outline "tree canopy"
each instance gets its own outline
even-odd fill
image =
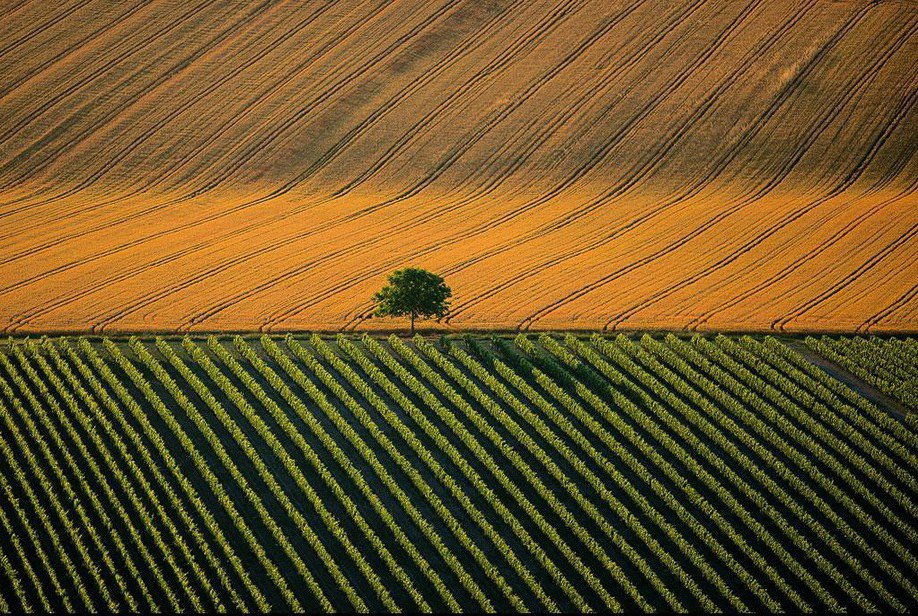
[[[441,276],[419,268],[408,267],[393,272],[388,278],[388,284],[373,296],[376,305],[375,316],[409,316],[411,321],[411,334],[414,335],[416,318],[444,317],[447,313],[450,305],[448,301],[452,294],[450,289]]]

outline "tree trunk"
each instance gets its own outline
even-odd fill
[[[413,337],[415,333],[415,315],[412,313],[410,317],[410,335]]]

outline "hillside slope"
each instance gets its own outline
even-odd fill
[[[918,331],[918,164],[917,160],[918,4],[909,1],[545,0],[262,2],[181,1],[9,0],[0,27],[0,325],[10,332],[385,327],[364,319],[371,295],[391,269],[410,263],[442,272],[455,290],[454,313],[446,327],[660,328]]]

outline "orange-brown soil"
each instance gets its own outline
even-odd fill
[[[442,273],[454,290],[453,313],[440,328],[623,329],[918,331],[918,111],[918,4],[912,1],[750,0],[427,0],[307,2],[9,0],[0,23],[0,326],[10,333],[388,328],[402,323],[366,319],[371,296],[391,270],[410,264]]]

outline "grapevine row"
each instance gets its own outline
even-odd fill
[[[390,339],[390,344],[450,401],[454,408],[459,408],[498,449],[529,482],[575,535],[614,576],[619,570],[600,544],[578,523],[576,519],[544,484],[535,470],[525,462],[475,410],[438,374],[427,364],[422,361],[405,345],[395,339]],[[509,416],[429,344],[418,338],[416,342],[419,349],[434,361],[437,367],[463,388],[505,428],[530,451],[568,493],[615,544],[626,553],[636,566],[644,572],[649,572],[650,568],[638,553],[621,537],[548,456]],[[533,508],[531,515],[539,526],[563,552],[565,546],[563,541],[540,513]],[[510,481],[491,458],[486,464],[504,488],[509,490]],[[659,581],[656,587],[675,609],[682,609],[681,605]],[[579,559],[571,552],[566,552],[567,559],[578,569]],[[476,455],[487,456],[482,448],[474,448]],[[634,588],[633,593],[636,600],[641,599]],[[646,574],[653,583],[655,576]]]
[[[708,578],[734,606],[743,604],[721,580],[705,570],[710,567],[681,535],[643,495],[640,490],[619,472],[606,456],[602,455],[574,425],[508,366],[485,350],[490,363],[505,380],[512,385],[548,417],[604,470],[608,476],[636,502],[643,513],[653,520]],[[616,452],[632,471],[644,480],[664,503],[691,529],[693,533],[737,575],[761,601],[771,609],[780,609],[780,604],[770,597],[764,589],[672,494],[666,487],[651,477],[645,466],[626,450],[614,445],[609,449]],[[493,388],[504,392],[501,396],[547,439],[551,439],[548,429],[540,418],[531,412],[480,365],[455,346],[451,352],[481,379],[487,379]],[[535,367],[530,365],[525,369],[554,394],[559,393],[557,386]],[[591,420],[578,405],[570,404],[573,400],[565,400],[561,405],[573,407],[573,413],[587,425]],[[575,462],[577,455],[563,448],[563,443],[559,438],[555,444],[574,465],[582,467],[583,461]],[[606,443],[612,443],[605,431],[597,429],[593,431]],[[735,531],[729,526],[730,535],[736,537]],[[792,590],[784,584],[785,590]]]
[[[726,435],[737,438],[805,498],[808,504],[816,504],[822,513],[827,513],[839,527],[845,525],[822,500],[767,449],[763,447],[732,419],[726,416],[721,409],[712,405],[706,405],[704,415],[688,407],[648,371],[629,360],[639,379],[643,379],[646,386],[679,411],[690,423],[703,432],[735,461],[771,495],[818,536],[824,538],[824,542],[841,561],[848,564],[852,570],[880,594],[895,600],[866,568],[797,500],[772,478],[760,465],[741,450]],[[838,583],[865,610],[875,609],[874,604],[846,578],[838,576],[835,568],[816,549],[805,550],[813,555],[821,569]],[[620,335],[616,340],[616,344],[635,358],[645,361],[652,371],[659,366],[641,347]],[[787,523],[779,525],[793,536],[798,533]]]
[[[211,469],[210,465],[175,418],[172,411],[166,406],[145,378],[139,371],[109,339],[105,339],[104,344],[107,351],[158,414],[176,438],[227,514],[283,597],[292,609],[302,608],[275,564],[269,559],[265,550],[246,521],[239,511],[219,479]],[[258,593],[255,598],[266,610],[270,609],[265,598]],[[258,500],[257,495],[242,488],[248,498]],[[184,397],[174,386],[178,396]],[[143,354],[149,358],[148,353]]]
[[[307,420],[310,427],[332,454],[336,461],[343,467],[404,550],[411,556],[412,561],[426,576],[451,608],[458,612],[459,605],[440,577],[408,538],[390,511],[382,502],[344,452],[312,416],[308,415]],[[398,487],[388,474],[381,471],[381,466],[372,451],[365,444],[361,447],[355,433],[319,389],[269,337],[263,336],[261,340],[262,348],[281,368],[317,405],[342,434],[349,431],[348,439],[374,469],[390,490]],[[399,576],[404,577],[403,586],[409,590],[416,603],[426,611],[430,610],[428,603],[402,571]],[[402,490],[398,490],[400,503],[410,503]],[[412,519],[421,517],[412,506]]]
[[[471,541],[458,521],[417,470],[373,420],[364,408],[345,391],[320,363],[291,337],[287,337],[286,343],[291,352],[315,373],[318,377],[348,408],[378,444],[382,446],[451,531],[459,543],[479,562],[484,562],[485,556]],[[400,502],[444,560],[449,565],[464,587],[484,611],[494,611],[491,602],[453,552],[445,545],[433,526],[424,519],[384,467],[355,431],[341,426],[342,432],[361,453],[376,462],[371,462],[386,485],[391,485]],[[417,438],[375,393],[370,386],[319,337],[315,335],[311,341],[314,348],[389,423],[432,470],[439,469],[430,453]],[[371,379],[377,374],[367,372]],[[334,413],[334,418],[340,420],[338,413]]]
[[[613,531],[608,523],[572,482],[565,478],[564,473],[543,449],[507,414],[487,395],[429,344],[418,338],[415,345],[435,362],[437,366],[461,386],[504,427],[535,456],[556,480],[565,488],[575,501],[609,536]],[[714,610],[714,603],[699,587],[696,583],[656,540],[637,518],[621,503],[583,463],[579,458],[575,458],[562,442],[555,440],[553,444],[578,471],[597,492],[604,504],[611,506],[632,530],[688,589],[705,609]],[[487,378],[482,367],[460,350],[453,348],[453,354],[477,377],[490,386],[495,393],[502,392],[505,401],[532,424],[535,418],[493,378]],[[535,422],[535,427],[543,436],[547,434],[547,428],[541,422]],[[679,544],[680,536],[667,533],[682,548],[686,547]]]
[[[149,418],[121,381],[85,338],[80,338],[77,344],[81,353],[98,373],[141,427],[142,433],[154,447],[158,456],[204,523],[218,545],[224,557],[252,597],[259,609],[267,610],[270,606],[263,594],[253,583],[246,567],[216,521],[213,514],[204,503],[201,496],[188,479],[184,470],[166,446],[163,436],[151,425]],[[181,504],[180,498],[171,488],[169,482],[158,470],[158,465],[137,431],[123,415],[108,395],[103,385],[82,361],[80,355],[65,341],[62,347],[97,394],[105,400],[108,408],[118,411],[113,413],[120,427],[130,440],[136,451],[140,453],[167,495],[195,540],[196,544],[220,579],[224,588],[230,595],[236,608],[244,612],[249,604],[239,595],[236,586],[227,574],[225,563],[220,561],[190,515]],[[147,400],[161,402],[154,392],[145,388],[143,394]],[[124,358],[115,357],[116,362]]]
[[[199,585],[211,599],[213,609],[220,612],[226,611],[221,600],[206,574],[201,569],[173,519],[158,497],[158,490],[165,490],[171,493],[171,488],[159,474],[159,470],[150,459],[147,469],[155,474],[156,488],[149,482],[134,457],[131,450],[114,427],[106,414],[99,406],[95,398],[87,392],[53,344],[46,340],[42,346],[70,385],[91,411],[93,417],[83,415],[82,422],[86,431],[91,434],[97,448],[102,449],[106,442],[113,443],[131,471],[130,478],[118,468],[112,470],[120,479],[123,489],[129,494],[133,492],[132,483],[136,482],[140,486],[151,503],[151,509],[169,532],[171,541],[176,545],[195,575],[191,580],[177,563],[177,558],[172,552],[170,545],[152,525],[150,531],[160,549],[175,572],[179,572],[186,592],[193,596],[193,584]],[[96,381],[95,386],[89,385],[113,414],[120,415],[118,408]],[[83,365],[83,372],[90,384],[96,379]],[[189,530],[198,531],[186,512],[184,517],[190,524]],[[176,510],[185,509],[172,493],[173,504],[177,504]],[[94,424],[101,426],[105,433],[105,438],[98,434]],[[135,505],[138,511],[146,509],[137,498]],[[153,518],[150,512],[144,514],[145,519]],[[142,446],[139,450],[141,454],[148,453]]]
[[[67,501],[73,504],[73,509],[95,548],[101,556],[104,564],[116,581],[123,594],[123,603],[110,590],[106,581],[89,548],[82,539],[60,501],[51,489],[52,500],[84,564],[95,582],[95,586],[107,608],[114,611],[122,608],[126,602],[127,606],[137,605],[108,550],[96,525],[61,466],[44,435],[49,435],[63,454],[64,461],[73,472],[79,485],[84,488],[90,504],[102,520],[108,520],[104,507],[76,464],[71,453],[55,428],[40,428],[30,414],[16,400],[12,400],[14,408],[37,446],[46,465],[50,468]],[[44,426],[52,425],[42,404],[30,389],[25,380],[5,355],[0,355],[0,359],[11,378],[28,401],[35,414]],[[39,485],[51,487],[51,483],[45,474],[44,469],[30,449],[23,434],[9,417],[5,417],[8,427],[13,434],[19,448],[25,453],[32,472],[39,480]],[[6,381],[0,380],[0,386],[11,391]],[[112,528],[110,521],[106,526]]]
[[[181,610],[181,604],[159,565],[159,553],[163,555],[173,571],[180,571],[167,544],[163,540],[158,530],[151,522],[151,516],[133,488],[133,482],[126,477],[114,460],[104,440],[99,437],[93,421],[81,410],[72,394],[32,343],[27,343],[35,359],[51,386],[61,395],[70,411],[101,455],[106,466],[105,472],[101,469],[69,419],[56,404],[52,405],[71,440],[92,470],[94,476],[118,514],[122,524],[129,532],[157,582],[174,610]],[[118,499],[107,478],[110,474],[125,492],[134,510],[129,513]],[[202,606],[195,589],[180,576],[180,581],[193,609],[201,610]],[[130,560],[128,566],[150,603],[154,604],[143,578]],[[155,557],[146,546],[145,537],[150,537],[160,550]],[[127,558],[126,550],[112,527],[107,527],[119,545],[119,551]],[[134,517],[144,522],[144,535],[139,531],[132,521]],[[50,394],[42,383],[42,394]],[[22,351],[17,348],[18,354]]]
[[[609,394],[618,406],[687,467],[701,482],[715,493],[771,550],[793,572],[831,609],[837,609],[841,606],[784,547],[721,482],[709,473],[691,454],[660,427],[657,422],[615,388],[608,388],[601,382],[598,387]],[[777,514],[758,493],[734,472],[725,462],[715,455],[686,427],[622,373],[594,352],[583,356],[611,382],[634,394],[671,430],[686,442],[694,453],[700,454],[715,467],[720,475],[734,485],[761,510],[771,513],[771,517],[778,517],[778,527],[793,534],[786,521]],[[604,401],[571,375],[567,375],[567,380],[574,385],[575,391],[608,421],[627,433],[631,428],[610,410]],[[593,348],[601,351],[605,357],[619,361],[625,358],[615,347],[604,347],[605,342],[596,338]],[[561,358],[573,369],[579,364],[571,354],[562,354]],[[564,375],[564,369],[553,364],[555,373]],[[644,451],[653,451],[653,446],[647,445]],[[625,369],[634,367],[624,360]],[[671,476],[676,485],[684,483]],[[640,381],[641,375],[639,370],[635,376]],[[802,537],[794,535],[803,543]]]

